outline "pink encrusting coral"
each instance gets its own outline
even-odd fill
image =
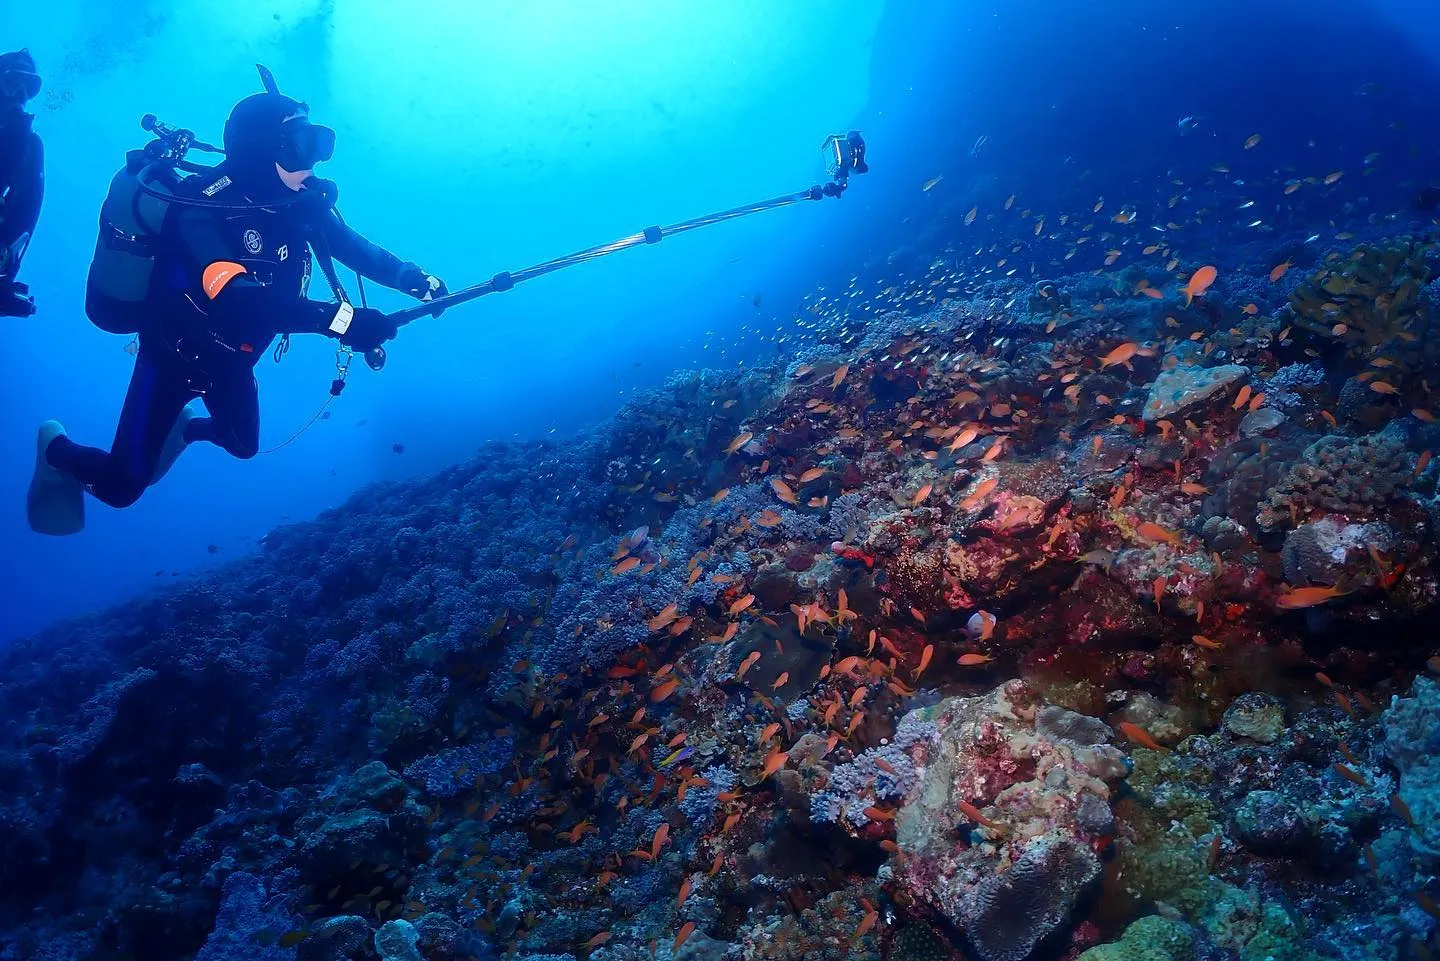
[[[1017,961],[1029,957],[1036,945],[1063,929],[1080,897],[1100,878],[1102,853],[1115,826],[1110,807],[1112,784],[1129,773],[1125,754],[1109,742],[1112,733],[1105,723],[1047,703],[1026,683],[1015,679],[984,695],[950,698],[915,714],[935,727],[934,736],[911,751],[918,773],[895,818],[894,884],[907,899],[962,929],[976,956],[984,961]]]

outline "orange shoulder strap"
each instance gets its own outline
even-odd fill
[[[228,261],[216,261],[205,268],[202,279],[204,292],[208,298],[212,300],[236,277],[247,272],[243,266],[237,263]]]

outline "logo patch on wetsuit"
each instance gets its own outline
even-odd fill
[[[283,245],[278,248],[277,254],[280,261],[285,262],[288,258],[288,245]]]
[[[252,228],[246,230],[243,239],[246,250],[252,254],[259,254],[263,248],[263,239],[259,231]]]
[[[222,177],[205,188],[202,192],[207,197],[212,197],[217,193],[231,185],[232,181],[227,175],[223,175]]]

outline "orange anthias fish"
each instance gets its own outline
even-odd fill
[[[926,483],[916,492],[911,501],[911,506],[916,507],[922,504],[932,493],[933,487],[932,483]]]
[[[1277,596],[1276,605],[1282,609],[1289,610],[1297,610],[1315,606],[1350,593],[1335,586],[1318,587],[1312,586],[1291,589]]]
[[[980,666],[992,660],[990,656],[978,653],[967,653],[961,655],[956,662],[961,666]]]
[[[1185,286],[1181,289],[1181,293],[1185,294],[1187,308],[1192,302],[1194,297],[1203,294],[1214,282],[1218,275],[1217,268],[1208,265],[1200,268],[1193,274]]]
[[[778,477],[773,477],[770,482],[773,489],[778,498],[784,502],[791,504],[797,504],[797,498],[792,488]]]
[[[985,497],[998,487],[998,477],[991,477],[980,482],[970,495],[963,500],[960,505],[962,510],[970,511],[978,507]]]
[[[1369,781],[1362,775],[1358,772],[1344,764],[1336,762],[1333,766],[1333,770],[1348,780],[1363,788],[1369,789],[1370,785]]]
[[[648,621],[647,625],[650,631],[655,632],[662,630],[674,621],[678,615],[678,604],[672,603]]]
[[[961,800],[956,804],[963,815],[972,821],[994,831],[1003,831],[1002,825],[987,817],[971,802]]]
[[[1275,266],[1269,273],[1269,278],[1272,283],[1280,280],[1293,265],[1293,261],[1287,260]]]
[[[949,452],[954,452],[971,443],[980,435],[980,429],[974,425],[959,432],[951,443],[948,448]]]
[[[1181,534],[1155,523],[1146,521],[1136,526],[1136,533],[1146,540],[1160,542],[1173,546],[1178,546],[1182,541]]]
[[[1121,721],[1118,726],[1119,730],[1131,741],[1147,749],[1159,752],[1164,752],[1168,750],[1158,743],[1143,727],[1128,721]]]
[[[743,432],[734,438],[726,448],[724,452],[726,456],[732,455],[743,447],[752,440],[754,435],[750,432]]]
[[[678,953],[679,949],[696,928],[696,923],[693,921],[687,921],[680,928],[672,945],[672,954]]]
[[[912,678],[918,680],[919,676],[925,669],[931,661],[934,651],[934,644],[927,644],[922,651],[918,666],[914,670]]]
[[[1124,365],[1128,367],[1130,362],[1139,351],[1139,344],[1127,341],[1114,348],[1106,354],[1098,358],[1101,363],[1102,369],[1115,365]]]
[[[747,594],[733,602],[728,609],[728,615],[734,617],[748,608],[755,602],[755,594]]]
[[[614,566],[609,572],[613,575],[618,575],[626,573],[640,566],[641,562],[640,558],[631,556],[627,558]]]
[[[785,767],[789,759],[788,751],[778,748],[766,755],[763,766],[762,780]]]

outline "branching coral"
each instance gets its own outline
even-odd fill
[[[1309,280],[1297,286],[1290,297],[1297,324],[1325,337],[1339,337],[1360,353],[1382,347],[1407,352],[1425,331],[1415,329],[1419,319],[1420,291],[1431,280],[1432,272],[1427,256],[1434,245],[1403,236],[1384,247],[1367,244],[1355,248],[1344,260],[1319,270]]]

